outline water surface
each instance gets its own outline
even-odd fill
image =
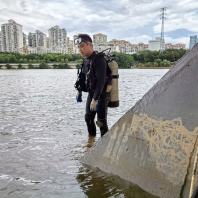
[[[92,198],[121,197],[150,197],[150,195],[137,187],[124,181],[117,177],[109,175],[82,165],[79,160],[85,151],[86,153],[87,134],[84,117],[86,94],[83,94],[83,103],[76,103],[75,99],[76,93],[73,87],[76,77],[76,70],[0,70],[0,175],[0,198],[75,198],[88,197]],[[120,108],[109,109],[108,118],[110,127],[150,89],[168,70],[162,69],[139,70],[135,69],[132,70],[120,70]],[[100,137],[98,132],[96,140]]]

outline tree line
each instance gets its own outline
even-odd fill
[[[0,69],[67,69],[71,68],[67,65],[69,64],[64,63],[54,64],[50,64],[50,65],[46,63],[32,64],[31,63],[27,64],[23,64],[19,63],[20,64],[13,64],[15,65],[7,63],[4,65],[0,65]]]
[[[116,60],[119,66],[119,68],[131,68],[136,67],[134,68],[165,67],[169,67],[172,65],[186,53],[186,49],[167,49],[162,53],[159,51],[151,51],[147,50],[143,51],[133,54],[118,53],[116,52],[113,53]],[[38,54],[30,54],[24,55],[26,54],[13,53],[1,52],[0,55],[0,63],[2,64],[9,65],[9,63],[15,63],[19,65],[18,69],[19,68],[22,67],[21,64],[29,64],[29,68],[35,68],[31,65],[35,64],[39,64],[39,68],[43,69],[48,68],[49,68],[48,63],[53,63],[53,68],[69,68],[68,65],[69,62],[74,62],[79,66],[82,62],[82,57],[78,54],[62,54],[58,53]]]
[[[168,49],[164,51],[163,52],[163,53],[159,51],[148,51],[150,50],[141,51],[137,53],[131,55],[122,53],[114,53],[115,57],[115,59],[118,63],[119,66],[123,68],[128,68],[135,67],[139,68],[156,67],[169,67],[172,65],[186,53],[186,50],[184,49]]]
[[[78,54],[66,54],[56,53],[38,54],[23,54],[15,53],[1,52],[0,55],[0,63],[67,63],[71,61],[75,61],[81,59],[81,56]]]

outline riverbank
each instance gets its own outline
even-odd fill
[[[172,66],[168,67],[131,67],[131,69],[170,69]]]
[[[31,63],[0,63],[0,70],[11,69],[76,69],[78,64],[79,63],[72,62],[68,62],[70,63]],[[120,67],[119,69],[170,69],[171,67],[152,67],[148,67],[144,66],[146,67],[138,67],[124,68]]]
[[[0,69],[75,69],[77,64],[78,63],[69,62],[71,63],[60,63],[56,62],[58,63],[1,63],[0,65]]]

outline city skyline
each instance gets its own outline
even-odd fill
[[[46,39],[49,39],[50,35],[49,32],[51,29],[58,28],[58,29],[66,31],[65,33],[66,37],[67,38],[71,41],[73,41],[75,36],[80,33],[76,33],[75,35],[71,35],[67,37],[68,33],[66,29],[63,27],[59,27],[61,26],[56,25],[52,27],[48,27],[48,31],[46,32],[40,29],[37,29],[31,32],[27,32],[27,33],[23,30],[25,29],[23,25],[18,23],[17,21],[13,19],[9,19],[8,21],[2,24],[0,24],[0,26],[5,25],[6,25],[11,21],[12,21],[22,27],[22,32],[24,36],[25,36],[27,40],[25,42],[29,43],[28,42],[28,36],[33,35],[35,36],[37,34],[35,33],[44,34],[42,35],[46,37]],[[144,41],[146,42],[141,41],[132,43],[130,40],[126,40],[122,38],[120,39],[117,38],[109,39],[109,35],[107,35],[103,32],[95,32],[97,33],[89,34],[92,38],[94,41],[94,36],[97,35],[102,35],[106,37],[106,42],[111,42],[116,41],[127,42],[133,45],[140,44],[149,44],[150,41],[155,41],[157,38],[157,41],[160,37],[161,36],[156,36],[156,37],[150,40]],[[175,44],[179,44],[179,42],[173,42],[169,41],[171,42],[164,42],[167,44],[171,44],[169,43]],[[183,42],[184,43],[180,42],[180,44],[183,44],[187,45]],[[2,33],[1,31],[1,27],[0,29],[0,33]],[[192,35],[192,37],[195,36],[197,35]],[[187,39],[190,39],[191,35],[190,37]],[[187,48],[189,47],[187,46],[186,46]],[[29,46],[31,46],[30,44]]]
[[[49,28],[58,25],[61,27],[66,29],[70,38],[77,33],[82,32],[92,34],[92,35],[99,32],[106,34],[110,40],[115,38],[127,40],[132,43],[147,42],[160,35],[161,26],[160,13],[160,7],[167,7],[167,18],[165,22],[165,41],[175,43],[181,42],[189,46],[189,37],[192,35],[197,34],[198,30],[197,12],[198,4],[195,0],[183,0],[182,2],[178,0],[166,1],[166,2],[154,0],[132,0],[134,1],[126,0],[109,0],[111,1],[98,0],[87,2],[84,0],[77,0],[74,2],[59,0],[54,1],[50,0],[39,0],[35,1],[31,0],[13,0],[0,1],[1,10],[0,15],[0,24],[6,23],[10,19],[15,19],[18,23],[23,25],[23,31],[27,34],[36,30],[40,30],[47,34]]]

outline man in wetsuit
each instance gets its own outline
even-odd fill
[[[97,52],[93,50],[93,46],[91,37],[86,34],[79,34],[75,40],[75,44],[77,44],[80,52],[84,59],[82,71],[86,74],[86,81],[85,83],[87,88],[88,94],[86,105],[85,121],[86,121],[89,137],[96,137],[96,126],[94,120],[97,113],[97,119],[96,123],[100,130],[102,136],[108,131],[107,118],[107,113],[108,103],[110,98],[111,82],[111,75],[108,69],[109,69],[106,61],[103,56],[97,54]]]

